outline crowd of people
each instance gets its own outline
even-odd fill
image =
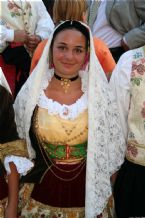
[[[126,218],[145,217],[145,122],[145,12],[145,1],[131,0],[122,1],[104,0],[59,0],[35,1],[7,0],[0,3],[0,98],[1,105],[0,112],[0,218],[107,218]]]

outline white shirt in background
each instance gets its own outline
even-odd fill
[[[121,45],[122,35],[116,31],[116,30],[112,28],[107,20],[106,15],[106,11],[105,13],[107,0],[102,0],[98,10],[98,13],[97,18],[94,23],[92,32],[94,36],[103,40],[107,45],[110,48],[120,47]]]

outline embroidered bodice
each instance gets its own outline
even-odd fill
[[[37,111],[35,113],[35,130],[40,142],[43,147],[49,158],[58,159],[62,159],[68,162],[86,157],[87,142],[88,128],[88,123],[87,100],[87,95],[83,94],[74,104],[70,105],[63,105],[46,97],[43,91],[39,99]]]
[[[47,110],[42,108],[38,108],[37,114],[36,117],[38,127],[37,129],[39,134],[43,141],[56,145],[68,144],[71,145],[80,144],[86,141],[87,139],[87,110],[86,110],[80,114],[77,118],[73,120],[69,120],[63,119],[59,116],[57,115],[53,115],[49,114]]]

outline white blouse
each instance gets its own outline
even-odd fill
[[[44,90],[49,86],[49,82],[50,82],[54,74],[54,69],[52,69],[51,72],[50,71],[48,75],[47,73],[43,79],[42,90],[41,92],[37,103],[39,107],[47,109],[49,114],[54,114],[54,115],[58,114],[62,119],[65,119],[72,120],[79,116],[80,112],[81,113],[88,108],[88,96],[87,85],[87,81],[88,73],[85,71],[81,70],[79,71],[79,75],[81,79],[82,84],[81,89],[83,93],[81,97],[74,103],[70,105],[62,104],[61,104],[58,102],[45,96]]]
[[[133,51],[131,50],[122,55],[115,68],[112,74],[109,85],[113,93],[115,98],[114,100],[117,101],[120,117],[122,127],[125,138],[127,138],[127,128],[128,130],[127,124],[127,120],[129,107],[130,101],[130,85],[131,73],[133,58]]]
[[[86,91],[74,104],[69,105],[63,104],[58,103],[60,102],[54,101],[54,100],[47,97],[46,96],[43,90],[39,98],[38,106],[42,108],[47,109],[49,114],[54,115],[59,115],[62,119],[73,120],[81,113],[87,109],[88,105],[88,95]]]

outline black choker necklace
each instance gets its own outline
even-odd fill
[[[55,78],[61,81],[63,80],[67,80],[74,81],[77,79],[78,79],[79,75],[76,76],[71,78],[65,78],[61,77],[55,73],[54,74]]]
[[[77,78],[78,80],[79,75],[76,76],[71,78],[65,78],[58,76],[55,72],[54,74],[55,78],[61,81],[61,84],[63,88],[65,93],[67,93],[68,90],[70,86],[70,82],[75,81]]]

